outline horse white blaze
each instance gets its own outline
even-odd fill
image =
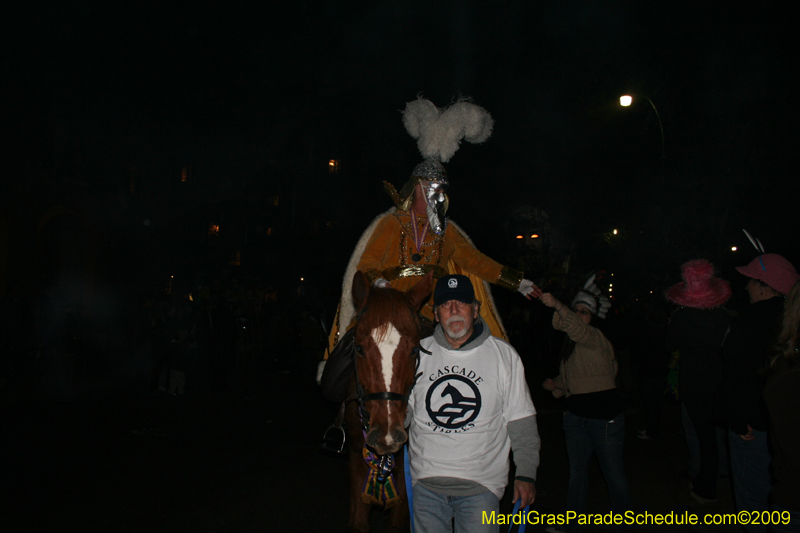
[[[387,329],[382,335],[376,328],[370,333],[381,354],[381,366],[384,383],[385,391],[390,391],[393,373],[393,357],[401,339],[401,335],[393,325],[390,323]],[[392,434],[387,426],[387,433],[385,437],[387,444],[393,444]],[[387,415],[389,415],[391,406],[387,404]]]

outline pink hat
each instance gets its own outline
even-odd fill
[[[727,281],[714,277],[714,266],[706,260],[700,259],[687,262],[681,266],[683,281],[667,290],[665,294],[668,300],[686,307],[705,309],[719,306],[725,303],[731,296],[731,290]]]
[[[800,278],[793,265],[783,257],[777,254],[770,253],[761,255],[752,260],[747,266],[741,267],[736,267],[736,270],[748,277],[763,281],[768,285],[782,294],[787,295],[793,286]]]

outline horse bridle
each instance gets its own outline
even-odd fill
[[[366,394],[358,376],[358,362],[354,360],[354,367],[356,386],[356,394],[354,399],[358,401],[359,413],[361,418],[363,430],[368,430],[369,422],[369,413],[366,407],[366,401],[396,401],[407,402],[415,385],[417,380],[421,374],[417,372],[420,362],[420,351],[430,355],[432,353],[425,349],[418,343],[412,350],[412,356],[415,357],[415,372],[414,379],[405,394],[387,391],[377,392]],[[355,349],[358,356],[365,357],[364,350],[360,345],[356,344]],[[357,316],[357,322],[367,310],[366,306]],[[353,327],[357,327],[356,323]]]

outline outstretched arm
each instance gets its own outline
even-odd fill
[[[564,304],[561,302],[554,296],[550,293],[543,293],[542,294],[540,290],[539,300],[546,306],[552,308],[563,318],[565,317],[566,313]]]

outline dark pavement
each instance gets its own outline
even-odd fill
[[[316,444],[333,416],[334,407],[325,403],[309,373],[289,373],[260,369],[231,379],[224,391],[209,393],[199,377],[188,376],[187,394],[177,397],[113,391],[106,382],[73,384],[71,400],[41,399],[48,382],[6,382],[2,388],[4,423],[3,483],[5,490],[2,531],[225,532],[312,531],[343,532],[347,519],[346,461],[320,451]],[[662,438],[644,441],[635,437],[644,424],[634,405],[628,409],[625,461],[633,498],[638,511],[712,513],[733,511],[728,479],[720,479],[718,503],[701,506],[689,497],[688,483],[678,478],[678,472],[685,467],[685,454],[676,405],[665,405]],[[560,424],[560,403],[532,385],[543,443],[535,509],[542,513],[563,512],[569,467]],[[591,477],[590,513],[608,513],[609,505],[601,475],[595,464]],[[737,526],[648,526],[640,531],[741,531]],[[374,531],[383,531],[381,512],[373,512]],[[611,531],[611,526],[584,528],[588,531]],[[500,510],[510,512],[510,503],[505,501]],[[529,526],[528,531],[544,531],[543,527]]]

